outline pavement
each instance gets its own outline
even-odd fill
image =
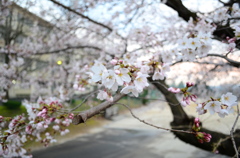
[[[174,157],[183,158],[227,158],[227,157],[202,150],[181,141],[170,132],[157,129],[144,124],[133,118],[129,112],[116,117],[111,121],[107,121],[103,127],[93,129],[87,133],[70,141],[65,142],[51,147],[33,152],[33,157],[40,158],[176,158]],[[134,114],[146,121],[158,126],[166,128],[170,128],[169,124],[172,120],[172,116],[170,110],[166,104],[154,102],[147,106],[133,110]],[[229,116],[228,118],[222,119],[215,115],[214,117],[207,114],[199,118],[203,121],[205,127],[225,133],[228,133],[235,119],[236,115]],[[189,106],[186,110],[188,114],[196,115],[195,108]],[[240,128],[240,122],[236,125]]]

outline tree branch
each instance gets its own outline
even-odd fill
[[[69,46],[66,48],[61,49],[57,50],[55,50],[47,52],[39,52],[33,55],[38,55],[49,54],[53,54],[58,53],[64,51],[66,51],[70,49],[82,49],[87,48],[94,49],[99,51],[103,50],[95,46],[82,45],[84,46]]]
[[[65,9],[78,15],[85,19],[86,19],[91,22],[98,25],[103,27],[110,31],[111,33],[113,30],[113,29],[106,25],[96,21],[90,18],[89,17],[82,14],[73,9],[71,9],[71,8],[66,6],[59,2],[55,0],[48,0],[50,1],[59,6],[60,6]]]
[[[231,130],[230,133],[231,138],[233,145],[236,155],[237,158],[239,158],[239,154],[240,155],[236,146],[236,143],[234,139],[234,135],[233,135],[235,127],[238,121],[240,114],[239,107],[237,104],[237,111],[238,113],[233,125]]]
[[[85,123],[87,120],[88,119],[94,116],[95,115],[99,114],[100,112],[112,106],[113,105],[119,100],[126,95],[124,94],[119,94],[114,97],[113,102],[106,101],[90,109],[86,110],[82,112],[77,115],[74,116],[73,121],[72,123],[76,125],[81,123]]]
[[[186,22],[187,21],[192,17],[195,20],[197,20],[197,14],[193,12],[192,12],[186,8],[183,4],[181,0],[167,0],[167,2],[165,4],[173,9],[178,12],[179,16],[183,18]]]
[[[153,127],[159,129],[166,130],[167,131],[178,132],[190,134],[195,134],[195,132],[189,131],[190,130],[186,131],[173,129],[171,129],[160,127],[145,121],[146,120],[143,120],[136,116],[132,111],[130,107],[125,104],[119,103],[115,103],[121,105],[122,105],[128,109],[133,117],[141,122],[145,124]]]
[[[235,61],[231,59],[226,56],[218,54],[209,54],[206,56],[213,56],[222,58],[226,60],[226,62],[227,60],[229,64],[234,67],[240,68],[240,62],[236,61]]]

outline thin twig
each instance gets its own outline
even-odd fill
[[[141,99],[152,100],[157,100],[168,103],[174,106],[181,105],[179,103],[175,104],[173,104],[169,102],[164,99],[148,98],[142,97],[129,96],[128,94],[128,97],[133,98]]]
[[[238,113],[233,125],[231,130],[230,133],[231,138],[235,152],[236,152],[236,157],[239,158],[239,153],[237,148],[236,145],[233,134],[235,126],[236,126],[236,124],[238,121],[240,114],[239,110],[239,106],[237,104],[237,111]]]
[[[106,25],[102,23],[96,21],[92,19],[87,16],[86,16],[83,14],[82,14],[79,12],[71,8],[66,6],[59,2],[55,0],[50,0],[50,1],[59,6],[60,6],[65,9],[78,15],[85,19],[86,19],[91,22],[98,25],[103,27],[107,29],[111,32],[113,31],[113,29]]]
[[[217,148],[221,145],[221,143],[231,138],[229,137],[225,137],[227,138],[222,139],[224,138],[220,138],[218,142],[214,145],[213,152],[216,153],[218,152]]]
[[[195,134],[195,132],[191,131],[178,130],[165,128],[157,126],[147,122],[146,121],[141,119],[134,114],[129,106],[126,105],[121,103],[115,103],[121,105],[122,105],[128,109],[133,117],[143,123],[147,125],[151,126],[155,128],[164,130],[169,131],[178,132],[191,134]]]
[[[84,104],[88,98],[92,96],[94,94],[98,92],[98,91],[98,90],[91,93],[87,96],[86,96],[82,102],[78,105],[69,111],[70,112],[74,111],[75,110]]]

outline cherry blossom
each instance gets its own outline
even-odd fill
[[[17,39],[3,43],[0,50],[5,59],[0,65],[0,101],[7,102],[8,90],[15,86],[32,90],[29,100],[25,100],[21,103],[26,108],[28,116],[21,115],[11,118],[0,116],[1,139],[0,148],[0,156],[7,157],[22,157],[26,155],[26,151],[23,146],[29,136],[41,142],[46,146],[50,143],[56,142],[54,134],[66,135],[69,131],[66,127],[70,125],[75,115],[69,111],[68,101],[74,96],[90,92],[97,88],[99,92],[95,97],[100,100],[107,100],[109,104],[114,104],[113,96],[118,93],[131,94],[137,97],[144,89],[149,87],[151,79],[170,92],[177,93],[182,106],[192,106],[192,101],[197,104],[196,111],[199,115],[216,113],[223,118],[234,112],[234,107],[238,104],[237,97],[238,93],[231,92],[218,94],[219,98],[206,94],[207,88],[200,92],[210,99],[198,104],[198,95],[194,91],[199,83],[187,82],[184,88],[170,87],[161,84],[169,81],[173,83],[178,80],[182,82],[199,77],[198,81],[205,80],[207,86],[209,78],[217,79],[217,75],[208,75],[212,71],[219,71],[220,67],[227,71],[231,71],[238,63],[234,61],[236,51],[239,46],[240,28],[237,20],[240,14],[238,3],[234,3],[230,6],[226,5],[208,13],[199,12],[186,18],[173,17],[174,14],[164,17],[159,12],[159,5],[168,5],[167,2],[159,4],[144,0],[141,4],[131,0],[118,3],[122,5],[116,11],[114,2],[106,1],[96,2],[86,0],[81,3],[74,2],[72,6],[67,7],[70,12],[66,14],[61,12],[60,6],[50,6],[49,12],[43,8],[39,8],[42,20],[49,25],[46,30],[35,22],[20,44]],[[0,26],[7,24],[6,19],[11,14],[11,1],[1,0],[0,5]],[[211,135],[200,131],[200,120],[196,118],[193,124],[192,131],[199,142],[210,142]],[[206,64],[208,73],[204,74],[202,67],[186,67],[179,71],[173,71],[172,66],[186,61],[191,63]],[[221,46],[214,44],[213,40],[218,40],[227,44],[226,48],[216,51],[214,47]],[[109,17],[90,19],[97,9],[103,16],[107,13]],[[36,4],[26,1],[27,4],[24,9],[29,9]],[[228,31],[221,34],[222,27]],[[25,2],[15,1],[23,6]],[[97,8],[103,4],[106,5],[101,9]],[[56,7],[56,14],[51,7]],[[72,8],[76,10],[73,17]],[[188,68],[192,71],[186,74]],[[168,76],[174,73],[175,77]],[[12,32],[2,31],[8,33],[4,37]],[[105,11],[105,7],[111,11]],[[164,20],[164,25],[160,22]],[[15,27],[13,33],[17,31]]]
[[[230,106],[235,103],[236,103],[237,99],[238,98],[231,93],[229,92],[225,94],[224,93],[221,97],[221,100],[222,104],[227,104],[225,105]]]
[[[168,91],[169,91],[173,93],[177,93],[181,92],[181,89],[179,88],[170,87],[169,89],[168,87]]]
[[[207,103],[204,108],[205,110],[209,110],[210,114],[214,114],[216,111],[217,113],[221,111],[221,102],[217,101],[211,101]]]
[[[99,90],[99,92],[97,96],[97,98],[101,100],[105,100],[105,99],[109,101],[113,101],[113,99],[111,95],[110,95],[105,91]]]
[[[112,88],[112,87],[114,84],[116,80],[115,77],[115,72],[113,70],[109,70],[105,72],[102,77],[102,84],[109,89]]]
[[[131,93],[136,97],[138,97],[139,93],[139,92],[136,88],[135,86],[126,86],[121,90],[121,94],[122,93],[126,94]]]
[[[125,68],[120,68],[119,70],[116,66],[115,69],[114,67],[115,71],[116,72],[116,70],[120,71],[118,73],[115,73],[115,76],[116,80],[118,84],[119,85],[123,85],[124,82],[128,83],[132,80],[131,79],[128,73],[129,73],[129,70]]]
[[[145,87],[149,86],[148,81],[147,83],[147,79],[148,75],[146,74],[142,74],[140,71],[139,73],[138,71],[137,76],[134,81],[134,85],[135,85],[137,90],[140,92],[142,92]]]

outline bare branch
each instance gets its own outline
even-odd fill
[[[235,127],[238,121],[240,114],[239,107],[237,104],[237,111],[238,113],[233,125],[231,130],[230,133],[231,138],[235,152],[236,152],[236,157],[239,158],[239,153],[237,148],[236,145],[233,134]]]
[[[183,61],[185,62],[193,63],[202,64],[214,65],[218,67],[219,66],[225,66],[228,64],[221,64],[210,62],[205,62],[191,61]],[[171,66],[181,63],[182,63],[184,62],[181,60],[179,61],[177,61],[172,64],[171,65]]]
[[[83,45],[81,46],[69,46],[66,48],[61,49],[57,50],[55,50],[47,52],[39,52],[33,55],[38,55],[49,54],[53,54],[58,53],[64,51],[66,51],[70,49],[82,49],[87,48],[94,49],[99,51],[103,50],[101,48],[94,46]]]
[[[59,2],[55,0],[48,0],[50,1],[57,5],[58,5],[65,9],[78,15],[85,19],[86,19],[91,22],[98,25],[103,27],[107,29],[111,32],[113,31],[113,29],[106,25],[96,21],[90,18],[89,17],[82,14],[73,9],[71,9],[71,8],[66,6]]]
[[[78,105],[69,111],[71,112],[75,110],[81,106],[85,103],[87,99],[97,92],[99,92],[97,91],[99,90],[95,91],[91,93],[87,96],[86,96],[82,102]]]
[[[151,126],[155,128],[164,130],[169,131],[178,132],[191,134],[195,134],[195,132],[191,131],[178,130],[174,129],[170,129],[157,126],[147,122],[146,121],[141,119],[134,114],[129,106],[126,105],[121,103],[115,103],[121,105],[122,105],[127,108],[130,112],[132,116],[141,122],[147,125]]]
[[[218,54],[209,54],[206,56],[213,56],[222,58],[226,60],[227,62],[228,60],[228,62],[231,66],[239,68],[240,66],[240,62],[236,61],[231,59],[226,56]]]

